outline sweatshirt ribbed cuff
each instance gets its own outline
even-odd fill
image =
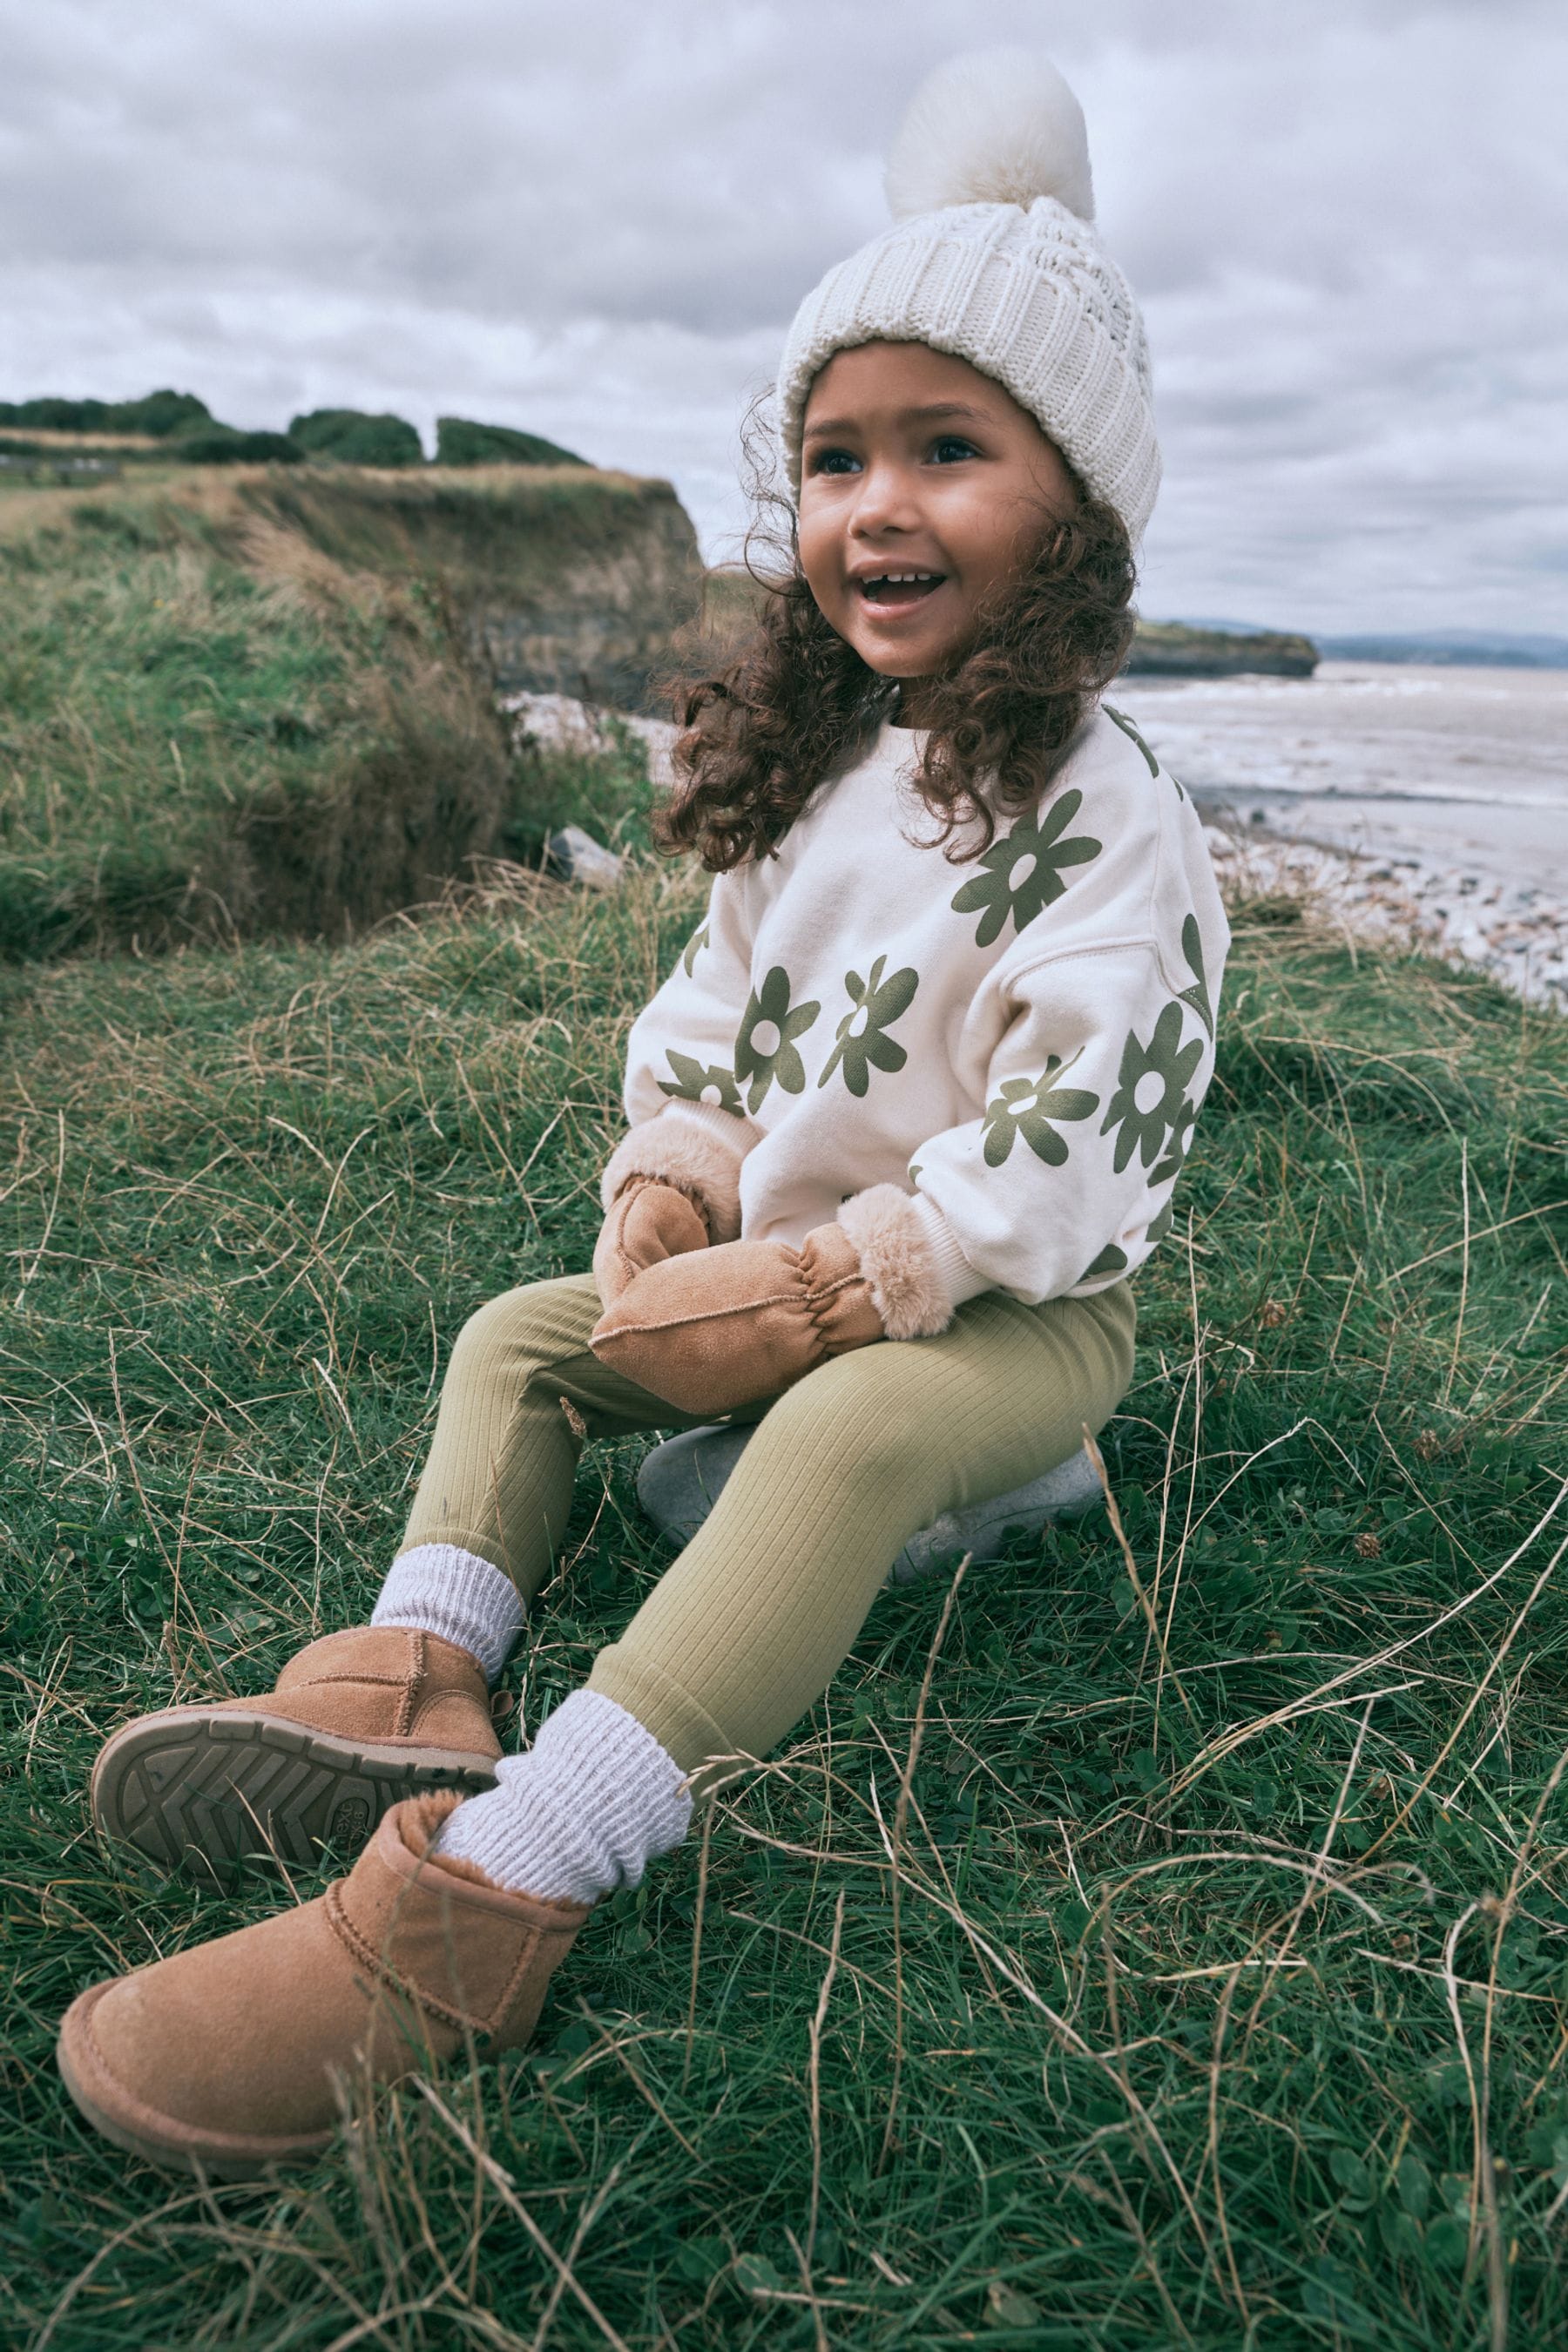
[[[747,1117],[712,1104],[683,1100],[669,1104],[664,1111],[655,1116],[672,1122],[698,1121],[741,1158],[761,1139],[762,1130]]]
[[[946,1216],[923,1192],[916,1195],[915,1206],[932,1254],[935,1272],[953,1308],[995,1286],[988,1278],[976,1273],[965,1256]]]

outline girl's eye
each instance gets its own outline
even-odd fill
[[[934,444],[931,452],[934,461],[940,464],[949,464],[977,457],[980,453],[973,443],[960,436],[948,435],[941,436]]]
[[[860,461],[849,451],[840,448],[828,448],[816,452],[812,458],[810,469],[814,474],[846,474],[858,469]]]

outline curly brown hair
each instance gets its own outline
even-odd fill
[[[1051,782],[1079,730],[1089,703],[1120,670],[1131,639],[1134,567],[1127,530],[1110,507],[1083,493],[1072,513],[1052,523],[1030,563],[993,605],[976,636],[949,673],[921,684],[929,730],[915,782],[951,857],[975,856],[995,837],[997,814],[1025,807]],[[678,686],[673,703],[682,731],[673,749],[677,787],[655,822],[662,847],[695,850],[706,869],[720,873],[773,851],[821,783],[848,767],[895,703],[896,686],[871,669],[823,616],[795,561],[790,572],[750,572],[763,599],[756,628],[739,654],[721,670]]]

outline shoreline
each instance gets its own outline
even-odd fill
[[[1370,945],[1405,945],[1496,979],[1528,1003],[1568,1014],[1568,904],[1544,890],[1401,851],[1360,851],[1239,820],[1233,803],[1193,793],[1226,898],[1287,896],[1349,936]]]

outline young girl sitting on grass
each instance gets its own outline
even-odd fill
[[[707,918],[630,1034],[626,1136],[608,1160],[593,1272],[510,1290],[479,1311],[457,1340],[412,1520],[368,1624],[312,1642],[265,1698],[179,1706],[121,1728],[93,1774],[98,1824],[159,1860],[224,1867],[243,1849],[308,1860],[322,1838],[369,1837],[351,1872],[314,1900],[83,1992],[64,2020],[59,2060],[76,2104],[110,2137],[153,2159],[237,2175],[315,2156],[333,2137],[337,2070],[389,2081],[428,2057],[520,2045],[590,1907],[687,1835],[694,1784],[768,1752],[825,1691],[904,1543],[942,1512],[1011,1490],[1066,1459],[1112,1414],[1131,1377],[1134,1271],[1162,1235],[1208,1076],[1226,929],[1194,809],[1100,697],[1127,651],[1132,564],[1159,478],[1144,332],[1129,286],[1096,240],[1081,113],[1052,68],[1011,52],[954,62],[920,92],[889,165],[895,226],[826,275],[793,322],[776,395],[782,449],[797,507],[797,562],[734,665],[689,695],[666,835],[716,874]],[[581,1440],[761,1411],[753,1435],[708,1521],[521,1757],[499,1761],[487,1694],[563,1539]]]

